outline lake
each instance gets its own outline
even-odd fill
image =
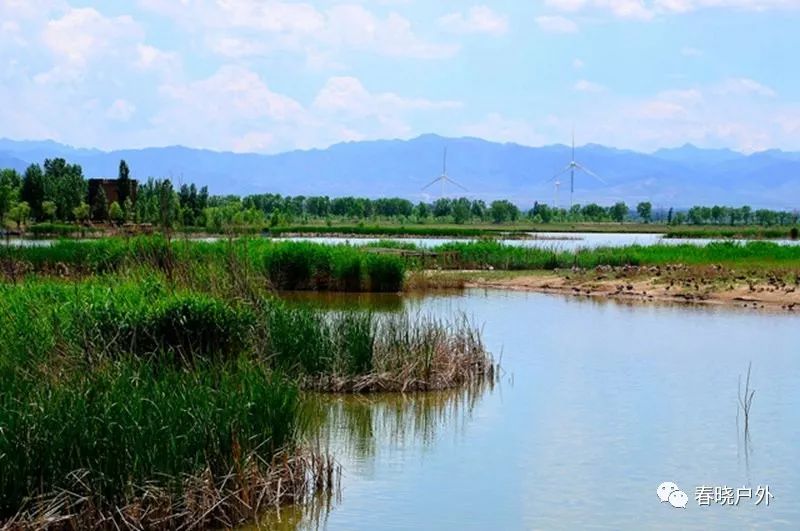
[[[661,244],[672,245],[685,244],[704,245],[717,241],[730,241],[745,242],[749,240],[695,238],[691,239],[667,238],[659,233],[531,233],[530,239],[502,239],[498,241],[511,246],[543,248],[570,251],[582,248],[611,247],[619,247],[633,245],[648,245]],[[307,236],[271,238],[276,241],[298,241],[328,244],[364,245],[384,241],[415,244],[420,247],[432,247],[456,241],[476,241],[472,239],[465,239],[422,237],[403,238],[389,237],[348,237],[334,236],[308,237]],[[7,243],[11,245],[38,246],[50,245],[56,240],[42,239],[38,240],[11,238]],[[800,240],[777,239],[775,240],[765,240],[784,245],[799,245]],[[198,241],[211,242],[226,238],[214,236],[190,239]],[[6,243],[6,239],[0,239],[0,245]]]
[[[490,529],[800,529],[800,444],[800,328],[795,317],[744,310],[662,305],[639,305],[519,292],[470,290],[429,297],[298,295],[292,298],[332,308],[356,304],[384,311],[406,310],[445,317],[464,312],[483,327],[486,344],[502,362],[502,375],[493,386],[445,393],[364,397],[323,396],[321,434],[342,465],[342,491],[325,509],[290,509],[269,517],[270,524],[287,529],[374,530],[426,529],[437,530]],[[774,497],[768,507],[745,499],[737,506],[700,507],[695,499],[696,486],[723,487],[768,486]],[[754,396],[748,445],[742,436],[737,400],[737,384],[751,361]],[[676,482],[690,497],[687,509],[676,509],[658,500],[655,489],[664,481]]]

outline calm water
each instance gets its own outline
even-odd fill
[[[532,239],[518,239],[498,240],[505,244],[514,246],[569,250],[581,248],[591,248],[603,246],[618,247],[636,244],[641,245],[666,244],[671,245],[683,244],[706,245],[719,239],[680,239],[664,238],[662,234],[650,233],[532,233]],[[432,247],[455,241],[475,241],[468,239],[438,238],[367,238],[355,237],[351,238],[341,237],[288,237],[286,238],[273,238],[277,241],[303,241],[332,244],[364,245],[381,241],[389,241],[414,244],[420,247]],[[36,240],[12,238],[7,242],[12,245],[35,246],[49,246],[56,240]],[[783,245],[799,245],[800,240],[770,240]],[[195,240],[210,242],[224,239],[217,237],[204,237]],[[0,245],[6,244],[6,239],[0,239]],[[746,241],[728,239],[727,241]]]
[[[799,529],[800,520],[800,326],[793,316],[753,313],[743,310],[624,304],[524,293],[475,290],[459,294],[409,299],[394,297],[362,298],[360,302],[392,312],[401,308],[447,316],[462,310],[484,325],[485,341],[500,356],[505,373],[495,385],[478,390],[410,396],[358,397],[327,397],[323,433],[343,467],[341,499],[329,501],[328,510],[287,510],[269,521],[285,529],[376,530],[425,529]],[[699,485],[734,487],[768,485],[774,496],[768,508],[745,500],[737,507],[699,507],[693,496]],[[751,439],[747,453],[737,430],[737,380],[752,360],[754,397],[751,419]],[[675,509],[658,501],[655,488],[664,481],[675,481],[690,497],[687,510]],[[347,297],[324,297],[326,308],[352,303]]]
[[[664,238],[663,234],[651,233],[535,233],[531,239],[507,239],[498,241],[511,246],[557,249],[568,251],[583,248],[608,247],[619,247],[633,245],[648,245],[661,244],[674,245],[683,244],[706,245],[719,239],[690,239]],[[470,239],[434,238],[387,238],[294,237],[290,238],[281,238],[277,240],[306,241],[324,243],[348,243],[352,245],[363,245],[380,241],[387,241],[412,243],[420,247],[431,247],[455,241],[475,241]],[[795,245],[800,244],[800,240],[785,240],[769,240],[784,245]],[[728,239],[727,241],[746,241]]]

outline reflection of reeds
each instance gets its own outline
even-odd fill
[[[424,393],[400,394],[385,393],[366,395],[310,395],[307,404],[315,413],[309,416],[316,419],[307,432],[308,437],[317,440],[318,444],[343,448],[346,453],[362,457],[372,456],[379,445],[388,442],[393,447],[402,446],[413,441],[419,441],[425,446],[430,445],[443,430],[459,430],[467,423],[480,399],[493,389],[495,380],[482,380],[458,389]]]

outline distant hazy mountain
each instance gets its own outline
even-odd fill
[[[87,177],[115,177],[120,158],[127,161],[135,178],[171,177],[175,184],[194,182],[208,187],[213,194],[242,194],[272,192],[295,195],[322,195],[403,196],[414,200],[439,197],[441,190],[437,183],[424,193],[420,190],[441,173],[443,148],[448,147],[448,174],[470,191],[465,192],[452,186],[446,188],[447,195],[466,195],[485,199],[508,198],[525,207],[537,200],[552,203],[555,199],[554,181],[547,181],[570,161],[570,148],[563,145],[536,147],[495,143],[475,138],[445,138],[434,135],[425,135],[409,140],[389,140],[341,143],[325,149],[289,152],[275,155],[241,154],[177,147],[152,148],[106,152],[92,149],[77,149],[50,141],[22,141],[0,140],[0,167],[23,169],[27,164],[58,155],[81,164]],[[602,177],[606,185],[585,174],[576,175],[575,203],[593,202],[607,204],[621,199],[631,204],[647,199],[661,207],[684,207],[696,204],[721,204],[792,209],[800,205],[800,154],[775,150],[746,155],[729,150],[703,149],[690,145],[647,154],[590,144],[576,149],[576,160]],[[559,201],[562,206],[569,202],[569,175],[561,175]]]

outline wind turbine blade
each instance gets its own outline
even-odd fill
[[[442,177],[438,177],[432,181],[421,189],[422,192],[438,182],[442,179]]]
[[[580,170],[596,179],[600,182],[607,185],[608,183],[593,172],[589,170],[581,165],[576,163],[576,167]]]
[[[574,127],[573,125],[572,134],[572,161],[575,161],[575,136]]]
[[[545,184],[550,182],[556,179],[560,176],[570,171],[571,167],[569,164],[567,167],[553,175],[553,176],[542,182],[542,184]]]
[[[446,180],[451,183],[457,186],[465,191],[468,191],[468,189],[462,185],[455,181],[451,178],[447,177],[445,177]]]
[[[446,175],[447,171],[446,173],[447,152],[447,147],[444,148],[443,159],[443,175]]]

